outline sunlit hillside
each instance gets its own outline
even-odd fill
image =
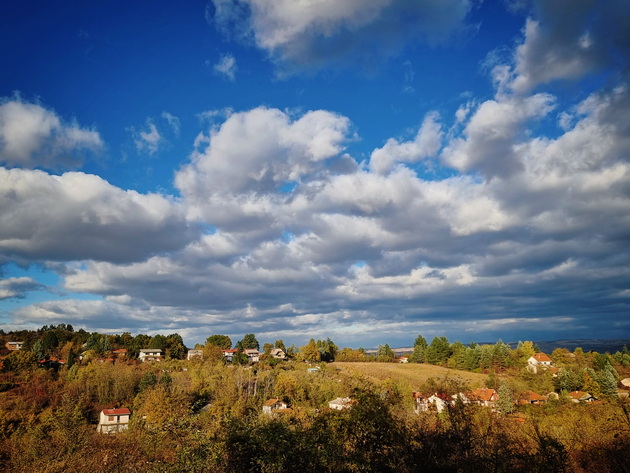
[[[447,378],[454,379],[458,378],[474,387],[481,386],[487,378],[487,375],[480,374],[461,370],[456,370],[428,364],[402,363],[347,362],[335,362],[330,365],[347,374],[358,376],[362,376],[372,382],[379,383],[388,379],[403,380],[412,387],[417,387],[425,383],[429,378],[440,379]]]

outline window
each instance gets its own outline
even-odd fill
[[[108,419],[108,421],[112,422],[113,420],[114,422],[114,416],[109,416]]]

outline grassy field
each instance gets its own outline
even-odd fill
[[[362,376],[374,383],[380,383],[388,379],[399,380],[404,380],[412,387],[417,387],[426,382],[428,378],[443,379],[446,377],[453,379],[459,378],[471,386],[471,388],[482,386],[487,378],[487,375],[452,369],[426,364],[420,364],[410,363],[406,364],[396,363],[352,362],[336,362],[331,364],[332,367],[339,369],[344,373],[355,376]]]

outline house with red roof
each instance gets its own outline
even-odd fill
[[[517,397],[517,405],[537,405],[546,403],[548,401],[548,397],[539,394],[533,391],[530,390],[519,393]]]
[[[223,355],[226,360],[226,361],[231,363],[234,355],[239,350],[235,349],[222,349]]]
[[[113,408],[111,409],[105,409],[101,411],[99,418],[99,423],[97,429],[98,432],[103,433],[118,433],[127,430],[131,413],[129,409],[125,408]]]
[[[543,369],[543,370],[551,368],[553,366],[553,362],[549,356],[544,353],[540,352],[536,353],[528,359],[528,364],[527,369],[534,373],[537,373],[539,369]]]
[[[473,391],[467,394],[466,397],[473,403],[484,406],[494,408],[499,397],[497,391],[493,389],[485,388],[478,388]]]
[[[112,354],[113,358],[118,359],[125,358],[127,355],[127,350],[123,348],[121,349],[117,349],[112,351]]]

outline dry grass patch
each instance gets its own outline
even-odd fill
[[[388,379],[400,381],[405,381],[409,386],[416,387],[425,383],[429,378],[440,379],[448,378],[453,379],[459,378],[472,387],[472,388],[482,386],[487,378],[487,375],[441,367],[436,365],[409,363],[410,364],[392,363],[360,362],[335,362],[330,365],[335,368],[341,369],[343,373],[354,376],[361,376],[374,383],[379,384]]]

